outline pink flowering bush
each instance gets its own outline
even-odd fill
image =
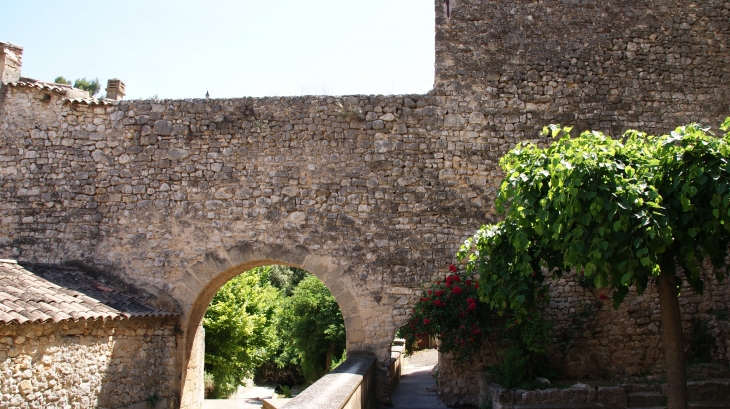
[[[497,327],[496,314],[492,313],[490,307],[479,301],[478,282],[473,276],[460,271],[452,264],[449,269],[451,273],[442,280],[423,290],[420,300],[416,304],[408,322],[400,331],[400,335],[406,338],[407,345],[413,345],[419,335],[430,334],[438,338],[441,343],[440,349],[442,353],[454,352],[456,364],[464,364],[469,362],[475,353],[479,351],[490,340],[490,336]]]

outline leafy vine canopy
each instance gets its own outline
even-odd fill
[[[730,240],[730,132],[717,138],[706,127],[691,123],[663,136],[653,136],[637,131],[628,131],[618,140],[595,131],[585,132],[574,138],[569,135],[571,128],[552,125],[543,129],[557,140],[545,149],[530,143],[521,143],[502,158],[500,164],[505,174],[495,202],[497,211],[505,216],[501,222],[483,227],[463,244],[457,255],[469,273],[478,273],[482,300],[498,311],[510,310],[524,313],[539,300],[545,290],[543,268],[558,277],[570,270],[582,271],[598,287],[609,287],[613,290],[613,305],[617,308],[633,285],[639,293],[643,292],[652,277],[681,268],[687,281],[695,291],[702,293],[701,265],[706,258],[712,261],[717,279],[722,280],[725,275],[724,266]],[[720,128],[725,131],[730,130],[730,117]]]

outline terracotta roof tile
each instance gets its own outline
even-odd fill
[[[46,90],[63,94],[66,94],[66,90],[61,86],[56,85],[56,84],[38,81],[39,82],[33,82],[18,81],[14,82],[11,82],[6,85],[16,87],[21,87],[36,88],[40,90]]]
[[[21,265],[9,260],[0,260],[0,323],[51,322],[86,319],[119,319],[133,317],[169,317],[178,315],[145,304],[142,299],[133,294],[126,293],[94,279],[76,268],[42,265]]]
[[[92,98],[69,98],[65,100],[68,102],[74,104],[97,105],[112,105],[111,100],[103,99],[99,99],[91,97]]]

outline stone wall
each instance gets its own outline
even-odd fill
[[[492,132],[534,135],[544,124],[555,123],[575,125],[577,130],[589,129],[609,131],[617,135],[630,128],[659,133],[693,121],[715,126],[729,113],[730,75],[725,68],[728,58],[726,47],[730,33],[730,2],[723,0],[695,1],[675,0],[617,1],[583,0],[536,1],[532,0],[499,0],[486,2],[478,0],[438,0],[436,8],[436,79],[434,92],[440,95],[480,95],[486,102],[482,106]]]
[[[617,310],[612,308],[611,294],[606,291],[580,285],[575,274],[568,274],[561,279],[549,282],[551,300],[544,316],[554,324],[554,340],[551,360],[560,377],[600,380],[622,379],[627,376],[658,374],[665,369],[664,352],[660,327],[661,321],[657,286],[651,282],[642,296],[631,292]],[[696,294],[685,283],[679,300],[682,323],[687,337],[686,350],[690,349],[690,337],[693,318],[708,321],[708,329],[715,342],[711,352],[712,362],[730,365],[730,323],[725,316],[718,317],[709,312],[730,312],[730,289],[726,283],[718,284],[713,276],[705,275],[706,288],[703,295]],[[455,367],[450,356],[441,355],[439,361],[439,385],[444,401],[451,404],[460,403],[477,404],[479,378],[485,366],[495,364],[495,351],[487,347],[480,356],[476,357],[474,363],[465,367]],[[571,335],[570,340],[574,344],[565,356],[559,349],[560,338],[581,309],[588,304],[601,304],[593,318],[583,321],[588,329],[579,336]]]
[[[0,408],[40,408],[57,407],[80,408],[115,408],[139,403],[156,394],[163,399],[156,408],[172,408],[179,397],[175,391],[174,370],[174,357],[176,346],[173,320],[157,319],[129,319],[121,321],[93,321],[63,322],[56,324],[20,324],[0,325]]]
[[[158,302],[181,313],[186,342],[178,357],[189,357],[200,319],[217,288],[243,269],[274,262],[309,269],[332,290],[344,314],[350,351],[374,351],[385,386],[391,341],[416,300],[418,287],[444,273],[460,243],[483,223],[496,221],[491,204],[501,176],[497,160],[519,141],[549,142],[536,132],[550,122],[619,133],[631,127],[661,133],[690,120],[716,126],[729,113],[730,87],[726,71],[730,2],[714,0],[698,3],[684,0],[602,3],[596,0],[519,1],[436,0],[436,83],[428,95],[270,98],[216,100],[136,101],[71,103],[40,88],[3,86],[0,110],[0,257],[51,263],[74,261],[95,266],[158,297]],[[188,361],[177,363],[183,380]]]
[[[0,42],[0,84],[6,84],[10,82],[17,81],[20,77],[22,62],[22,58],[23,48],[19,46],[10,43]]]
[[[204,376],[205,338],[205,332],[204,328],[201,324],[195,334],[195,340],[192,349],[186,372],[186,378],[183,384],[180,409],[197,409],[201,408],[204,398],[205,391]]]

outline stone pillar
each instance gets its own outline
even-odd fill
[[[22,63],[22,59],[23,47],[9,43],[0,42],[0,83],[5,84],[19,80]]]
[[[201,409],[204,398],[204,368],[205,346],[205,331],[201,324],[196,332],[186,371],[186,378],[183,383],[183,390],[181,400],[180,409]]]
[[[107,99],[117,100],[121,100],[125,95],[125,84],[121,80],[114,78],[116,79],[109,79],[107,83],[106,94]]]

